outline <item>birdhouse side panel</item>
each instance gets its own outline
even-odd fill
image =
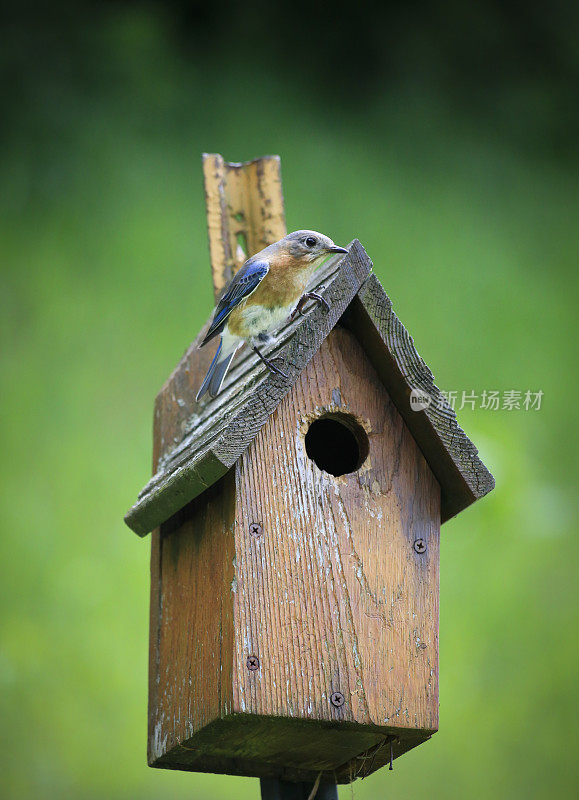
[[[336,327],[236,466],[237,498],[235,533],[236,561],[234,611],[235,647],[233,671],[234,711],[245,713],[352,723],[390,728],[435,731],[438,723],[438,579],[440,511],[440,486],[353,333]],[[332,423],[339,439],[341,425],[356,434],[361,466],[337,477],[320,468],[308,454],[306,440],[314,422],[325,418],[326,447],[332,451]],[[316,445],[324,447],[324,434]]]
[[[234,475],[229,473],[162,526],[152,553],[152,590],[150,646],[149,736],[148,755],[151,765],[170,751],[174,759],[185,742],[201,729],[231,712],[233,704],[231,677],[234,635],[233,626],[234,539],[233,534],[235,495]]]

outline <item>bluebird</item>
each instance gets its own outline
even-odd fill
[[[219,393],[226,374],[238,348],[247,342],[271,372],[285,375],[273,362],[279,359],[267,359],[257,345],[268,341],[272,332],[279,328],[288,317],[302,312],[303,306],[309,298],[328,307],[326,302],[319,294],[305,291],[314,271],[330,254],[347,253],[346,249],[335,245],[329,237],[315,231],[301,230],[291,233],[249,258],[235,275],[225,290],[217,305],[207,333],[199,346],[201,347],[220,334],[219,347],[197,395],[198,401],[207,393],[213,398]]]

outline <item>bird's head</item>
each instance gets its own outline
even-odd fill
[[[333,254],[341,253],[344,254],[348,252],[346,249],[338,246],[328,237],[318,232],[310,230],[298,230],[287,235],[278,243],[295,259],[307,265],[315,265],[319,264],[327,257]]]

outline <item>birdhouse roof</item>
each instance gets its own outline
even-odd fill
[[[318,290],[328,302],[330,310],[320,307],[289,323],[276,337],[274,354],[283,357],[286,377],[270,373],[252,352],[236,360],[219,395],[201,407],[193,402],[196,387],[180,386],[180,396],[171,398],[179,407],[192,411],[183,418],[182,439],[164,447],[155,474],[140,493],[136,502],[125,517],[126,524],[139,535],[144,535],[165,521],[212,485],[233,466],[289,391],[330,332],[340,322],[356,335],[441,486],[441,510],[443,523],[494,488],[494,479],[478,456],[477,449],[458,424],[455,413],[434,382],[433,374],[417,352],[411,337],[394,312],[390,300],[372,269],[372,263],[358,240],[353,240],[344,258],[332,258],[317,274]],[[431,399],[420,411],[410,407],[413,389]],[[205,326],[183,359],[193,357],[204,334]]]

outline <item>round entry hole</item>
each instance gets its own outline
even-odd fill
[[[368,456],[369,446],[368,437],[365,430],[352,415],[342,414],[332,414],[318,418],[311,423],[305,437],[305,445],[307,454],[320,469],[333,475],[338,476],[353,472],[359,469]]]

